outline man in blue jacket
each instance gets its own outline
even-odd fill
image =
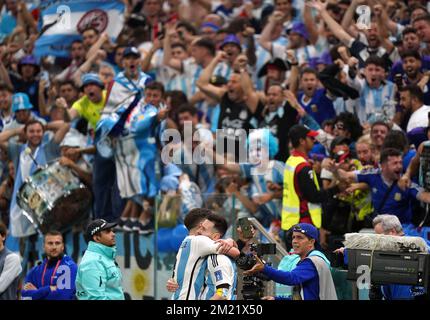
[[[79,300],[124,300],[124,293],[121,285],[122,279],[121,271],[115,260],[116,254],[116,242],[114,228],[117,224],[108,222],[102,219],[97,219],[90,223],[86,231],[86,240],[88,242],[88,247],[80,263],[76,279],[76,295]]]
[[[277,270],[265,264],[256,256],[257,262],[252,269],[244,272],[246,276],[257,272],[261,272],[277,283],[293,286],[293,300],[337,300],[337,297],[334,284],[329,267],[325,261],[319,256],[310,254],[319,247],[318,239],[318,229],[313,225],[306,223],[299,223],[293,227],[293,236],[292,245],[296,254],[300,256],[300,260],[295,268],[289,272]]]
[[[42,300],[75,300],[75,281],[77,270],[77,266],[73,260],[68,256],[64,254],[64,242],[62,234],[57,231],[50,231],[45,235],[44,242],[44,249],[46,257],[43,261],[36,266],[32,268],[26,276],[22,292],[23,299]]]

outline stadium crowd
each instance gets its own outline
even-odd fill
[[[154,233],[156,197],[178,196],[182,199],[177,222],[183,223],[191,209],[204,206],[216,212],[235,212],[235,218],[254,217],[290,250],[292,231],[300,223],[320,246],[331,262],[336,260],[335,250],[342,247],[343,234],[373,228],[372,221],[378,213],[397,216],[405,233],[420,235],[430,242],[426,204],[430,203],[430,163],[422,160],[430,155],[430,2],[419,0],[309,0],[121,0],[124,19],[108,23],[123,23],[121,31],[114,37],[103,24],[90,20],[68,46],[68,56],[40,55],[37,50],[41,39],[55,27],[44,21],[40,4],[18,0],[0,0],[0,222],[8,227],[11,238],[34,242],[38,235],[36,225],[43,221],[30,221],[21,205],[22,199],[44,219],[43,200],[22,188],[27,178],[35,176],[43,165],[62,167],[74,174],[90,193],[72,200],[79,204],[89,200],[89,218],[102,220],[118,232],[137,232],[143,237]],[[54,288],[35,293],[29,284],[21,295],[61,298]],[[106,254],[98,243],[111,243],[95,230],[92,250]],[[75,232],[82,232],[87,221],[77,219],[68,222]],[[39,174],[34,183],[41,189],[53,183]],[[56,186],[46,189],[46,197],[56,199]],[[0,250],[0,272],[9,253]],[[59,268],[48,261],[37,270],[45,276],[46,266]],[[53,230],[47,237],[62,242],[60,235]],[[218,233],[232,237],[230,227]],[[58,178],[58,169],[46,173]],[[120,282],[120,271],[114,282],[112,288]],[[85,276],[78,270],[78,283]],[[264,166],[264,172],[255,173],[259,166]],[[221,201],[218,195],[228,195],[227,200]],[[64,188],[72,184],[64,177]],[[318,236],[307,224],[318,228]],[[48,241],[45,237],[45,250],[50,251]],[[8,258],[8,263],[17,263],[16,259]]]

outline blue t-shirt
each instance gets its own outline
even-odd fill
[[[300,104],[310,116],[311,116],[321,125],[326,120],[335,118],[336,115],[333,104],[333,101],[327,97],[326,93],[327,93],[325,89],[317,89],[314,94],[311,100],[307,104],[303,100],[304,94],[302,91],[298,96],[298,100]]]
[[[397,216],[402,224],[405,223],[411,223],[412,217],[411,203],[413,199],[416,199],[418,195],[423,189],[413,182],[411,186],[404,191],[396,184],[390,192],[382,208],[380,209],[379,214],[392,214]],[[382,178],[380,169],[370,169],[372,170],[357,171],[357,181],[367,183],[370,187],[372,198],[373,209],[378,210],[390,186],[385,183]]]

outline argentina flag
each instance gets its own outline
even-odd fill
[[[74,40],[81,39],[80,33],[90,26],[96,28],[100,33],[106,32],[110,37],[114,41],[122,29],[124,21],[124,13],[125,7],[122,1],[117,0],[42,0],[40,4],[40,13],[39,30],[41,34],[36,43],[34,53],[38,58],[48,55],[59,57],[68,57],[70,45]]]

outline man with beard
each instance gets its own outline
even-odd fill
[[[422,60],[419,52],[414,50],[415,51],[406,51],[401,54],[404,73],[402,78],[402,82],[400,82],[400,77],[398,86],[402,87],[404,85],[416,85],[420,88],[423,93],[423,100],[424,104],[429,105],[430,103],[430,85],[429,81],[430,77],[422,72]],[[400,90],[402,88],[397,88]]]
[[[14,188],[10,210],[10,223],[12,236],[17,237],[24,237],[34,234],[36,231],[34,227],[24,215],[23,210],[16,204],[16,196],[25,179],[33,174],[39,166],[43,166],[59,157],[59,145],[70,128],[70,124],[59,121],[48,123],[45,127],[39,120],[29,120],[24,127],[3,131],[0,135],[0,143],[2,148],[8,150],[8,155],[13,162],[16,169]],[[26,143],[15,143],[9,139],[24,132]],[[45,130],[51,130],[56,131],[54,136],[46,142],[42,141]]]
[[[336,115],[333,104],[333,101],[329,92],[324,88],[318,88],[318,81],[317,74],[315,70],[310,68],[305,68],[302,72],[300,79],[300,85],[303,91],[298,94],[298,101],[305,111],[310,115],[321,125],[324,121],[329,119],[333,119]]]
[[[394,62],[398,60],[398,52],[391,42],[385,43],[381,43],[378,27],[377,23],[372,21],[370,24],[370,28],[365,30],[365,35],[368,43],[366,44],[359,40],[355,39],[342,28],[330,15],[326,8],[327,2],[323,3],[319,0],[316,0],[307,4],[316,9],[319,13],[322,19],[337,38],[348,47],[351,53],[359,62],[360,68],[364,66],[364,62],[371,56],[377,56],[383,58],[384,63],[387,63],[386,67],[390,66]]]
[[[226,137],[221,140],[226,142],[227,146],[234,144],[234,152],[237,161],[239,157],[239,151],[243,150],[243,141],[246,137],[243,133],[247,135],[250,129],[254,127],[251,120],[255,117],[258,121],[262,113],[263,105],[257,93],[253,90],[248,90],[246,95],[242,84],[246,83],[248,87],[252,86],[251,80],[245,69],[241,67],[231,75],[226,88],[220,88],[210,84],[210,79],[216,66],[221,61],[226,58],[226,53],[221,50],[203,71],[197,82],[197,86],[207,95],[220,102],[220,114],[217,129],[222,129]],[[231,149],[226,151],[232,153]]]
[[[379,163],[380,154],[382,150],[382,146],[384,142],[385,138],[390,130],[391,130],[388,124],[382,121],[376,121],[376,122],[372,124],[370,134],[371,142],[373,149],[374,160]]]
[[[60,73],[55,78],[56,81],[66,81],[71,80],[73,75],[85,61],[86,54],[86,50],[81,40],[74,40],[71,45],[70,54],[70,56],[72,60],[69,66]]]
[[[430,106],[426,105],[424,100],[424,95],[419,87],[414,85],[409,85],[404,87],[400,91],[400,103],[401,107],[405,109],[410,115],[407,125],[406,130],[408,134],[413,130],[417,128],[426,128],[428,125],[428,114],[430,111]]]
[[[296,109],[294,109],[286,99],[280,84],[274,84],[270,85],[267,91],[267,102],[264,111],[263,118],[259,125],[259,128],[268,128],[273,135],[277,138],[278,142],[279,150],[274,159],[285,162],[289,156],[288,147],[288,132],[291,127],[298,122],[298,115]]]
[[[421,48],[420,44],[420,40],[417,34],[417,30],[411,27],[406,27],[402,33],[402,48],[401,53],[402,51],[401,58],[406,52],[413,51],[417,51],[420,55]],[[393,65],[390,71],[389,80],[392,81],[394,80],[396,75],[400,74],[404,75],[405,71],[404,72],[403,61],[399,60]],[[421,69],[422,71],[430,69],[430,56],[422,55],[420,59],[421,59]]]
[[[64,254],[64,243],[62,234],[57,231],[50,231],[45,235],[44,242],[44,249],[46,258],[36,266],[30,270],[25,279],[22,293],[23,299],[42,300],[75,300],[75,280],[78,267],[74,261],[68,256]]]
[[[380,161],[381,168],[361,171],[347,172],[339,168],[335,172],[341,180],[351,181],[368,184],[371,190],[372,204],[375,210],[373,215],[382,214],[392,214],[397,216],[402,224],[408,224],[412,223],[413,215],[411,204],[412,197],[426,203],[430,203],[430,193],[421,188],[417,184],[413,183],[408,187],[403,190],[398,186],[397,182],[401,177],[403,170],[403,165],[402,152],[392,148],[387,148],[382,151]]]

